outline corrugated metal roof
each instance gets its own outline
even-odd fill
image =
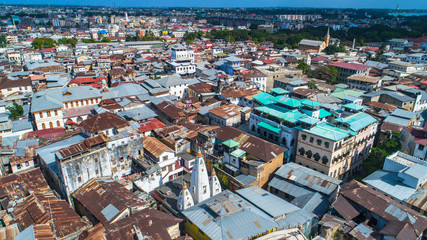
[[[237,190],[236,192],[241,196],[251,203],[255,204],[258,207],[267,213],[273,218],[287,215],[300,209],[290,203],[285,201],[277,196],[274,195],[256,186],[252,186],[247,188]]]
[[[236,194],[235,194],[227,190],[182,212],[185,216],[201,230],[211,239],[216,240],[225,240],[246,239],[271,229],[279,227],[271,217],[254,206]]]
[[[342,181],[321,173],[297,164],[295,163],[287,163],[278,169],[275,174],[281,177],[292,181],[299,185],[307,187],[315,191],[323,193],[327,195],[331,194],[334,191],[338,188]]]

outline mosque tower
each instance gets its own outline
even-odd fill
[[[203,160],[202,154],[199,147],[198,151],[193,168],[191,176],[190,192],[191,192],[193,196],[194,202],[196,204],[205,200],[211,197],[211,193],[210,188],[209,179],[204,159]]]
[[[193,206],[194,204],[193,198],[190,192],[187,188],[187,184],[185,183],[178,197],[178,209],[179,211],[183,211]]]

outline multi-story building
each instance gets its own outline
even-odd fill
[[[326,121],[329,116],[332,114],[320,107],[321,104],[307,99],[299,100],[283,96],[278,96],[274,97],[263,92],[263,95],[269,95],[269,97],[262,98],[265,105],[255,107],[251,114],[249,124],[251,133],[287,148],[288,149],[287,156],[285,159],[286,162],[295,159],[298,130],[299,126],[306,124],[314,124],[319,121]]]
[[[272,87],[273,89],[274,82],[277,78],[284,77],[302,77],[303,74],[301,70],[296,69],[292,68],[285,68],[280,66],[276,64],[269,64],[271,65],[267,65],[256,67],[254,68],[256,69],[262,73],[267,76],[266,85],[266,91],[269,91]]]
[[[346,84],[348,84],[351,90],[355,88],[358,89],[365,91],[369,93],[370,92],[376,91],[380,89],[382,85],[382,78],[378,77],[377,77],[353,75],[349,77],[348,77],[346,81]]]
[[[323,122],[304,127],[299,131],[297,148],[296,163],[297,163],[335,178],[341,179],[345,179],[357,171],[361,169],[361,165],[363,161],[368,155],[373,144],[374,136],[376,132],[377,122],[373,117],[365,113],[357,113],[348,117],[336,119],[337,125],[333,125],[329,123]]]
[[[169,64],[173,69],[175,72],[181,75],[194,74],[196,71],[196,66],[194,62],[194,50],[190,48],[188,48],[182,45],[174,45],[171,49],[171,60]]]
[[[38,130],[51,128],[64,127],[64,122],[69,121],[79,123],[87,118],[92,108],[101,101],[101,95],[99,90],[89,86],[79,86],[77,87],[67,87],[55,89],[48,89],[35,93],[32,99],[31,110],[32,119],[35,125]]]
[[[338,72],[337,82],[347,83],[346,82],[348,77],[353,76],[351,75],[364,76],[368,76],[371,67],[367,65],[353,63],[337,62],[335,63],[330,64],[330,66],[333,66],[337,68]]]
[[[173,75],[172,75],[160,79],[155,81],[159,84],[164,88],[168,89],[169,91],[169,95],[174,95],[178,97],[179,98],[183,98],[187,96],[188,92],[188,82],[185,80],[177,76]]]

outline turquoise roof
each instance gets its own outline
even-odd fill
[[[345,96],[350,96],[359,97],[364,94],[361,92],[359,92],[351,90],[338,90],[338,89],[334,91],[331,95],[340,99],[344,99]]]
[[[269,105],[260,106],[255,108],[257,110],[275,117],[279,119],[293,123],[300,121],[298,120],[304,117],[307,117],[307,115],[297,110],[290,110],[273,104],[269,104]]]
[[[333,85],[338,88],[344,89],[350,87],[348,85],[343,83],[341,83]]]
[[[283,105],[288,106],[294,108],[300,107],[302,105],[300,100],[295,99],[283,96],[276,96],[278,97],[273,97],[272,100]]]
[[[274,88],[270,89],[270,92],[273,92],[279,95],[281,95],[289,93],[289,91],[287,91],[281,88]]]
[[[327,117],[333,114],[331,114],[331,113],[326,110],[322,108],[319,110],[319,116],[320,120],[322,118]]]
[[[275,133],[280,133],[281,131],[281,129],[277,127],[275,127],[270,124],[264,122],[260,122],[259,124],[258,122],[258,126],[259,126]]]
[[[345,118],[342,120],[347,124],[348,124],[350,129],[354,131],[358,131],[363,128],[373,123],[377,122],[377,120],[368,114],[366,113],[361,112]]]
[[[356,133],[353,132],[348,130],[341,129],[330,124],[329,123],[321,122],[312,128],[308,130],[309,129],[303,129],[304,132],[306,132],[325,138],[329,139],[333,141],[338,141],[356,134]]]
[[[237,158],[241,157],[242,155],[246,154],[246,152],[240,149],[238,149],[234,151],[230,154],[233,156]]]
[[[239,143],[231,139],[225,141],[224,140],[223,145],[230,147],[228,148],[233,148],[240,145],[239,144]]]
[[[299,121],[303,123],[310,124],[308,125],[313,125],[317,123],[318,121],[317,119],[310,117],[306,117],[299,120]]]
[[[269,104],[274,102],[270,99],[274,97],[269,94],[264,92],[262,92],[258,94],[254,96],[253,95],[253,99],[257,100],[259,102],[264,105]]]
[[[323,104],[318,102],[317,102],[307,99],[303,99],[299,101],[303,104],[303,105],[311,107],[315,107]]]
[[[356,110],[357,111],[363,109],[364,107],[360,105],[353,103],[349,103],[344,105],[343,106],[343,107],[348,108],[352,110]]]

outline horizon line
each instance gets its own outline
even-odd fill
[[[364,7],[360,8],[348,7],[344,8],[328,7],[298,7],[284,6],[252,7],[214,7],[192,6],[134,6],[122,6],[94,5],[72,4],[26,4],[22,3],[8,4],[5,3],[1,6],[35,6],[58,7],[63,7],[68,6],[79,7],[95,7],[118,8],[138,8],[142,9],[159,8],[189,8],[220,9],[281,9],[279,8],[286,9],[336,9],[367,10],[394,10],[395,12],[408,11],[408,10],[413,11],[422,11],[427,12],[427,8],[423,9],[407,8],[397,10],[392,8],[366,8]]]

